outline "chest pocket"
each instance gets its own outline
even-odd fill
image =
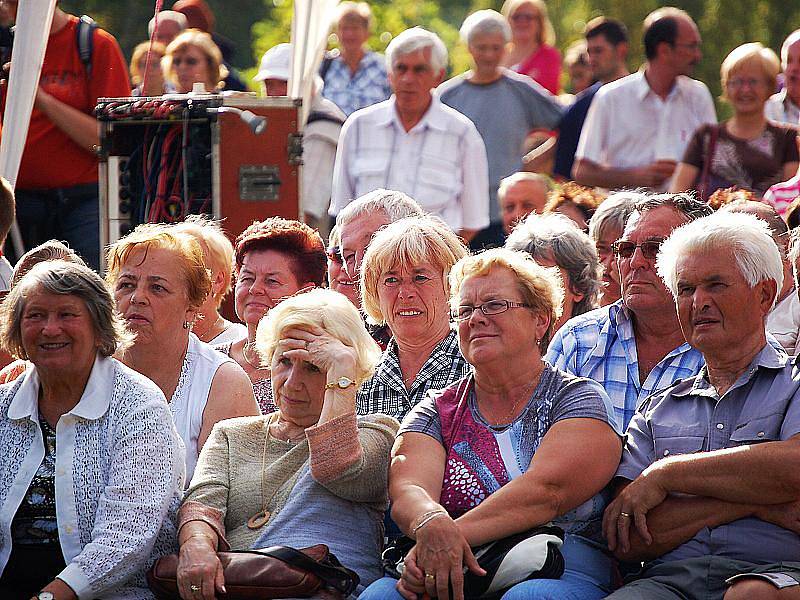
[[[387,161],[373,155],[369,151],[365,151],[365,156],[360,156],[355,159],[352,167],[356,191],[359,196],[375,189],[386,187],[387,170],[388,166]],[[386,154],[382,152],[381,155]]]
[[[781,440],[780,434],[783,421],[783,414],[779,413],[773,413],[773,414],[761,417],[754,418],[747,422],[736,427],[730,437],[729,443],[729,447],[759,443],[763,442]]]
[[[437,213],[459,196],[462,190],[462,167],[450,157],[436,156],[425,153],[422,157],[421,163],[418,171],[417,194],[427,210]]]
[[[655,460],[671,456],[689,454],[703,451],[705,447],[706,438],[695,428],[658,427],[653,425]]]

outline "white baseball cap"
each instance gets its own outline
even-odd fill
[[[261,60],[259,70],[252,80],[257,81],[263,81],[267,79],[272,79],[288,81],[292,51],[292,45],[288,43],[283,43],[275,46],[266,51]]]

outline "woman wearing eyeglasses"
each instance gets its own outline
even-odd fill
[[[212,93],[221,89],[223,81],[228,74],[228,69],[224,66],[221,52],[209,34],[195,29],[190,29],[178,35],[167,47],[166,53],[162,59],[162,68],[165,80],[175,86],[175,90],[178,94],[191,92],[195,83],[202,83],[208,93]]]
[[[450,327],[447,276],[453,265],[467,253],[467,249],[458,237],[441,221],[434,217],[411,217],[393,223],[375,233],[366,251],[362,265],[362,305],[370,323],[388,326],[392,336],[373,376],[362,384],[357,396],[358,414],[382,413],[401,419],[432,389],[441,389],[466,376],[471,368],[460,352],[456,332]]]
[[[779,59],[773,51],[758,43],[747,43],[733,50],[724,60],[721,67],[723,98],[733,107],[733,117],[722,123],[704,125],[697,130],[688,146],[682,161],[677,168],[669,192],[678,192],[693,189],[705,200],[716,190],[734,186],[753,191],[760,199],[771,185],[790,179],[796,174],[798,166],[797,132],[793,127],[768,121],[764,114],[765,103],[775,89],[777,76],[781,69]]]
[[[541,359],[561,310],[563,290],[556,272],[537,265],[529,255],[505,249],[495,249],[461,259],[450,272],[451,303],[457,321],[460,349],[475,373],[440,392],[428,396],[405,417],[394,447],[389,479],[392,516],[402,530],[417,542],[406,557],[403,578],[398,582],[386,578],[372,585],[360,599],[399,598],[415,599],[419,593],[446,599],[451,585],[455,600],[463,599],[463,567],[482,575],[470,548],[552,522],[567,532],[562,550],[566,564],[565,574],[558,580],[532,580],[519,583],[506,592],[503,599],[558,598],[600,599],[610,592],[614,566],[604,547],[599,527],[608,495],[607,487],[618,465],[622,446],[606,393],[597,382],[571,376],[553,368]]]
[[[555,33],[548,16],[546,5],[543,0],[506,0],[500,12],[508,19],[511,28],[512,39],[503,64],[517,72],[529,76],[553,94],[558,94],[560,85],[561,65],[561,55],[555,47]]]

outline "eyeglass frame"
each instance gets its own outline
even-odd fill
[[[656,259],[661,246],[666,239],[667,238],[650,238],[638,244],[629,240],[616,240],[612,245],[612,251],[615,256],[624,259],[631,259],[635,253],[637,248],[640,249],[644,258],[651,261]],[[620,250],[620,244],[633,244],[633,248],[631,252],[628,256],[624,256]],[[650,253],[645,251],[645,245],[649,246],[655,244],[656,246],[656,251],[650,256],[647,255]]]
[[[512,301],[504,299],[492,299],[475,306],[467,305],[461,305],[456,309],[450,310],[450,315],[455,321],[460,322],[466,321],[470,319],[474,312],[478,309],[486,316],[492,316],[506,312],[511,308],[533,308],[530,304]],[[504,308],[495,312],[487,312],[485,306],[492,303],[503,303]],[[469,315],[462,317],[458,316],[462,308],[471,308]]]

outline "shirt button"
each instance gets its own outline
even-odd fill
[[[717,429],[721,430],[724,429],[724,425],[721,423],[719,423],[716,425]]]
[[[663,456],[667,457],[665,456],[667,456],[671,453],[670,452],[667,448],[665,451],[664,449]]]
[[[58,470],[57,468],[56,475],[58,476],[62,476],[66,473],[65,472],[63,468],[59,468]]]
[[[65,528],[65,532],[68,534],[72,534],[73,530],[72,526],[68,525]]]

